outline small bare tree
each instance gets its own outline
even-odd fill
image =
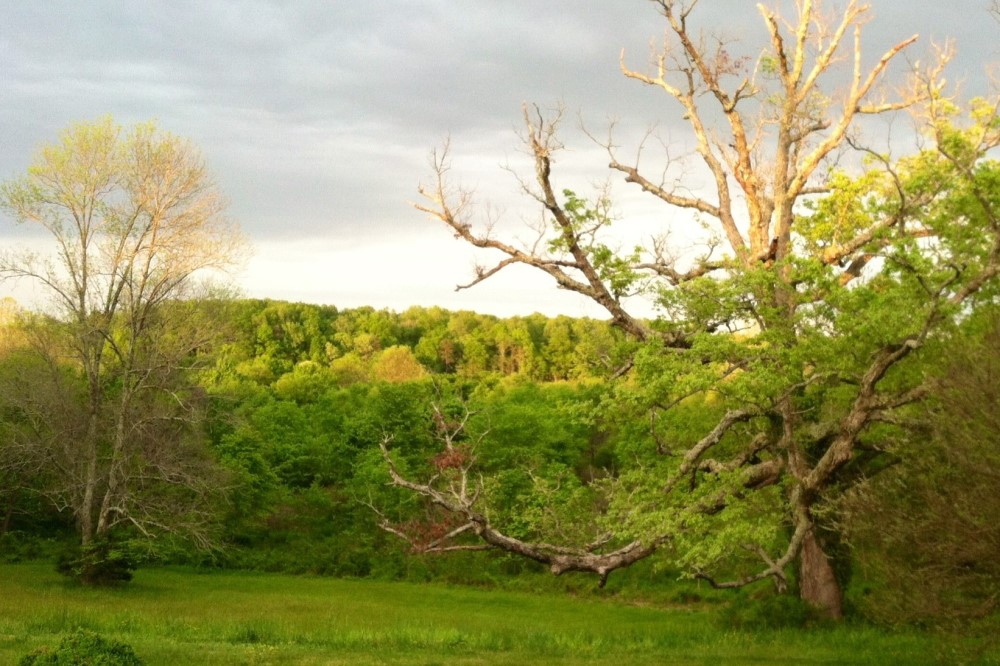
[[[145,123],[126,131],[108,118],[77,125],[64,132],[58,143],[42,148],[27,175],[2,185],[0,202],[16,221],[43,229],[56,244],[53,256],[11,252],[0,257],[0,272],[5,278],[34,280],[51,299],[37,339],[50,364],[52,381],[45,390],[58,391],[72,407],[73,378],[63,376],[69,366],[84,385],[78,417],[67,412],[39,415],[45,427],[33,429],[56,479],[49,494],[58,505],[73,511],[83,546],[106,537],[116,525],[128,524],[145,535],[181,528],[195,536],[204,534],[206,507],[196,500],[209,489],[205,460],[188,445],[197,438],[198,400],[183,377],[197,350],[210,342],[218,328],[188,299],[199,294],[199,275],[209,270],[225,270],[241,259],[247,245],[235,226],[223,215],[224,201],[196,150],[189,143]],[[34,407],[57,409],[54,404],[35,403]]]
[[[622,254],[605,239],[613,217],[603,193],[593,203],[557,186],[554,169],[560,117],[549,119],[536,108],[525,107],[525,142],[534,160],[534,178],[522,184],[545,218],[536,241],[526,244],[500,239],[494,225],[476,225],[471,195],[450,183],[447,149],[434,157],[435,181],[420,191],[425,201],[417,206],[470,245],[502,254],[497,265],[480,267],[468,288],[513,264],[529,265],[551,276],[561,286],[603,305],[615,323],[645,345],[618,391],[629,396],[621,408],[642,404],[650,423],[649,455],[610,486],[604,523],[610,536],[592,548],[520,543],[504,536],[475,505],[479,496],[393,476],[395,482],[458,514],[488,544],[552,564],[553,571],[584,570],[602,574],[668,547],[693,573],[720,587],[737,587],[768,578],[784,589],[794,562],[801,597],[834,618],[842,614],[842,590],[824,544],[823,501],[857,476],[859,463],[877,454],[899,422],[898,411],[925,396],[919,352],[951,326],[1000,272],[1000,230],[990,151],[998,145],[995,103],[980,101],[964,125],[938,80],[949,54],[940,51],[930,66],[889,87],[885,74],[918,37],[905,38],[868,63],[861,43],[868,7],[852,0],[834,17],[809,0],[795,0],[796,15],[789,20],[761,4],[758,8],[770,40],[759,52],[739,55],[732,44],[703,33],[691,24],[697,1],[654,0],[671,37],[649,73],[621,65],[624,76],[661,91],[678,106],[693,136],[694,160],[711,184],[702,192],[675,178],[671,162],[651,170],[645,161],[624,159],[612,139],[605,142],[610,168],[675,212],[705,221],[714,232],[703,255],[686,259],[666,234],[652,239],[641,253]],[[902,112],[919,118],[927,150],[897,161],[863,146],[858,134],[858,119]],[[657,301],[662,318],[652,323],[630,313],[625,296],[642,292]],[[698,433],[678,429],[697,400],[706,422]],[[746,556],[762,564],[759,569],[722,582],[714,572],[747,564]],[[855,149],[864,159],[852,175],[835,167],[836,158]],[[456,469],[466,489],[468,468]]]

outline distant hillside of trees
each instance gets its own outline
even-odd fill
[[[420,529],[430,518],[407,498],[388,489],[388,475],[378,447],[389,432],[413,470],[424,469],[441,449],[433,429],[433,410],[441,404],[477,410],[472,430],[490,435],[477,452],[484,471],[501,474],[493,487],[512,518],[529,526],[533,489],[533,475],[559,477],[578,490],[592,479],[608,474],[615,461],[607,427],[588,418],[602,396],[600,380],[618,371],[627,356],[627,342],[607,321],[539,315],[509,318],[417,306],[403,312],[262,300],[206,301],[176,305],[180,315],[213,319],[219,335],[210,345],[198,350],[191,366],[198,391],[204,453],[222,468],[210,478],[219,486],[211,498],[216,519],[208,551],[167,532],[149,540],[124,528],[115,531],[143,559],[205,562],[220,566],[352,575],[411,576],[414,566],[469,572],[464,559],[412,559],[405,543],[381,530],[375,505],[392,512],[391,520]],[[4,448],[0,539],[8,559],[42,553],[46,543],[69,542],[74,517],[44,499],[63,484],[44,461],[52,445],[39,440],[31,405],[16,398],[25,395],[25,368],[34,368],[38,331],[59,324],[28,315],[32,326],[22,329],[12,302],[7,305],[1,379],[6,383],[4,427],[20,443]],[[61,382],[80,382],[69,362],[60,369]],[[42,397],[51,387],[38,383],[30,395]]]
[[[627,356],[626,339],[605,321],[539,315],[505,318],[462,311],[415,307],[402,312],[246,299],[226,304],[230,341],[214,353],[215,362],[202,373],[202,383],[214,407],[209,423],[211,447],[234,479],[219,562],[230,566],[357,575],[412,575],[413,566],[468,572],[467,559],[411,559],[407,545],[379,528],[386,519],[417,532],[436,529],[434,514],[391,487],[379,446],[389,435],[411,470],[428,469],[441,447],[433,426],[435,409],[476,410],[469,431],[489,435],[475,451],[484,473],[498,474],[491,488],[511,519],[530,532],[537,475],[563,479],[567,488],[581,489],[595,477],[607,475],[614,464],[608,425],[589,419],[604,390],[601,380],[618,371]]]
[[[397,381],[419,378],[422,373],[455,375],[470,378],[494,373],[503,376],[515,375],[537,381],[553,381],[605,377],[615,372],[625,361],[625,337],[607,321],[536,314],[522,317],[503,318],[466,311],[453,312],[437,307],[412,307],[400,313],[370,308],[339,309],[334,306],[263,300],[242,300],[232,306],[235,341],[223,354],[220,369],[265,382],[273,381],[305,361],[329,367],[341,384],[378,379]]]

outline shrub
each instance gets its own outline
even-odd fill
[[[88,585],[113,585],[130,581],[138,564],[136,557],[125,544],[106,540],[99,540],[84,546],[76,546],[64,552],[58,559],[56,568],[58,572]]]
[[[62,639],[57,649],[53,651],[44,646],[19,659],[18,666],[142,666],[144,662],[137,656],[129,645],[119,641],[105,638],[93,632],[80,629]]]
[[[65,536],[57,533],[57,536],[43,536],[31,532],[14,530],[0,534],[0,562],[9,563],[15,563],[56,558],[61,551],[65,549]]]
[[[928,399],[911,413],[911,429],[885,446],[897,462],[856,486],[837,505],[864,584],[856,598],[859,609],[868,619],[887,625],[911,624],[927,627],[964,627],[972,619],[989,616],[1000,608],[1000,520],[1000,495],[997,491],[1000,463],[1000,313],[993,313],[984,321],[985,332],[957,339],[942,360],[944,366]]]

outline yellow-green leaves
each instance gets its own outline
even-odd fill
[[[891,213],[886,204],[886,199],[893,196],[891,180],[884,171],[872,169],[855,178],[843,172],[835,172],[830,176],[828,184],[830,194],[817,201],[806,203],[808,213],[797,217],[794,231],[804,244],[809,255],[822,260],[829,260],[866,232],[876,230],[884,221],[884,216]]]
[[[599,240],[600,232],[612,224],[610,200],[601,197],[594,205],[581,198],[569,189],[562,191],[566,199],[562,209],[570,221],[570,229],[560,229],[561,234],[549,240],[550,251],[571,251],[574,246],[579,247],[586,255],[590,264],[615,298],[631,295],[640,281],[640,274],[633,268],[639,261],[641,248],[636,248],[631,252],[624,252],[610,247]]]

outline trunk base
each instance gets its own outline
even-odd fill
[[[810,532],[803,541],[800,557],[799,585],[801,598],[818,611],[823,618],[840,620],[843,616],[843,599],[842,592],[829,559],[820,546],[813,532]]]

